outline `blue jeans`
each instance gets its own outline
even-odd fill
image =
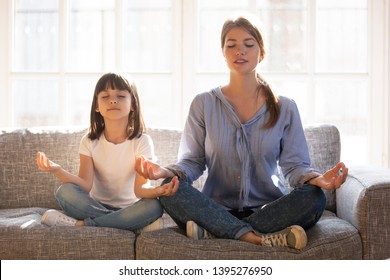
[[[86,226],[110,227],[134,231],[143,228],[162,216],[163,210],[161,205],[158,199],[141,199],[132,205],[125,208],[115,208],[101,203],[92,198],[78,186],[70,183],[65,183],[56,192],[55,196],[61,207],[67,215],[79,220],[84,220]]]
[[[190,220],[194,221],[200,226],[219,238],[232,239],[238,239],[247,232],[255,230],[261,233],[270,233],[278,231],[292,225],[299,225],[306,229],[312,227],[320,218],[325,208],[326,200],[323,190],[318,187],[310,185],[295,189],[290,193],[272,202],[261,208],[254,209],[249,216],[240,219],[199,191],[186,181],[181,181],[177,192],[174,196],[160,197],[160,201],[163,207],[178,225],[180,228],[185,229],[186,222]],[[163,183],[169,182],[172,179],[168,178]]]

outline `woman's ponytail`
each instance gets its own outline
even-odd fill
[[[257,78],[263,90],[265,96],[266,102],[266,106],[269,112],[269,117],[267,121],[264,126],[266,128],[271,128],[275,125],[279,118],[280,114],[280,108],[279,99],[277,95],[273,92],[271,87],[270,86],[263,78],[260,74],[257,74]]]

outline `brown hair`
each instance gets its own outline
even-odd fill
[[[261,52],[260,57],[259,63],[264,59],[265,53],[265,48],[262,35],[259,28],[251,22],[246,18],[241,16],[235,19],[230,19],[226,20],[222,28],[221,37],[221,48],[223,48],[225,44],[226,34],[232,29],[237,27],[245,29],[250,35],[254,37],[258,44]],[[270,128],[274,126],[278,120],[280,113],[280,108],[279,99],[277,95],[273,92],[270,86],[264,79],[261,75],[257,73],[257,79],[259,83],[259,87],[262,87],[264,91],[266,100],[266,105],[269,112],[269,118],[265,124],[264,128]]]
[[[128,119],[127,132],[127,138],[130,140],[136,137],[139,138],[145,131],[145,126],[141,111],[139,98],[138,96],[137,89],[134,83],[129,81],[123,74],[115,73],[110,72],[105,74],[100,78],[96,84],[91,108],[90,117],[90,126],[88,136],[91,140],[99,139],[105,127],[104,120],[100,113],[96,111],[98,103],[98,94],[103,91],[109,88],[113,89],[124,90],[128,91],[131,96],[132,108],[133,109],[129,114]]]

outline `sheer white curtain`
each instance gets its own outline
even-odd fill
[[[341,130],[343,160],[357,164],[369,163],[389,166],[389,74],[389,2],[385,0],[206,0],[37,0],[5,0],[0,3],[0,40],[7,43],[0,45],[0,89],[2,93],[0,126],[88,125],[90,104],[95,83],[103,72],[114,70],[129,72],[138,86],[146,122],[150,127],[182,127],[191,101],[195,94],[225,83],[227,78],[227,68],[221,53],[219,37],[223,22],[227,17],[249,12],[257,17],[264,32],[268,54],[259,69],[278,94],[289,96],[297,101],[304,124],[333,123]]]

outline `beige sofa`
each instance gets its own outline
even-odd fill
[[[72,172],[77,172],[79,159],[78,150],[80,139],[86,130],[82,128],[33,128],[14,130],[0,130],[0,259],[381,259],[390,258],[390,170],[368,167],[351,167],[349,176],[343,187],[336,192],[327,192],[327,209],[318,224],[308,231],[308,246],[301,251],[292,249],[261,247],[234,240],[215,239],[195,241],[187,238],[177,227],[168,216],[164,215],[166,229],[137,235],[129,231],[110,228],[86,227],[50,227],[40,224],[41,216],[47,208],[59,208],[54,196],[54,192],[59,183],[52,175],[38,171],[35,162],[35,155],[38,150],[44,151],[49,157]],[[323,171],[334,165],[340,158],[340,140],[338,131],[334,126],[323,125],[306,127],[305,132],[308,142],[314,166]],[[164,165],[175,162],[181,133],[179,130],[151,129],[147,132],[152,136],[160,163]],[[201,188],[204,177],[196,182],[196,187]]]

